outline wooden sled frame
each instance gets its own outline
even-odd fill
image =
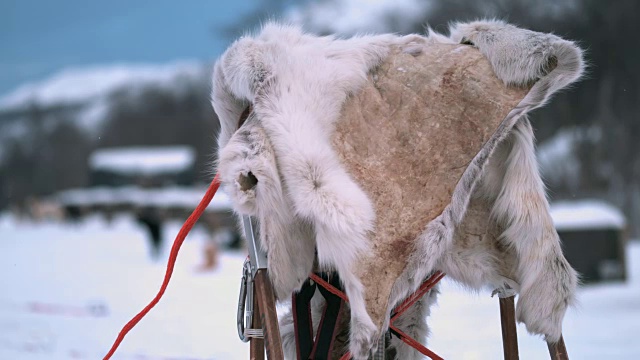
[[[253,289],[253,299],[242,298],[247,295],[241,292],[238,309],[239,333],[241,328],[240,321],[246,300],[252,301],[252,320],[250,326],[254,329],[261,329],[262,336],[253,336],[249,338],[250,346],[250,360],[265,360],[265,353],[268,360],[284,360],[284,355],[276,307],[275,295],[267,271],[267,261],[266,254],[261,250],[259,236],[253,219],[248,216],[243,216],[243,223],[249,251],[249,269],[251,273],[250,281]],[[518,360],[519,356],[516,327],[514,295],[499,296],[500,311],[504,360]],[[562,335],[557,343],[547,343],[551,360],[568,360],[568,355]],[[373,357],[376,360],[384,360],[384,349],[380,349]],[[240,334],[242,340],[246,335]],[[241,330],[244,331],[244,323]]]

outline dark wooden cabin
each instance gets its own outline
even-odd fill
[[[555,203],[551,207],[551,212],[556,228],[561,239],[564,253],[571,265],[580,273],[582,282],[586,284],[591,283],[613,281],[625,281],[627,276],[625,256],[626,236],[626,219],[620,210],[604,202],[591,200],[564,202]]]

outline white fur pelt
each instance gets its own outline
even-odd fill
[[[260,221],[260,236],[269,258],[269,272],[279,299],[286,299],[299,288],[310,272],[316,257],[321,268],[337,270],[351,302],[350,350],[355,359],[366,359],[381,330],[375,327],[365,308],[362,285],[351,268],[360,254],[370,250],[368,235],[373,229],[375,215],[371,201],[341,165],[331,145],[330,137],[344,101],[366,81],[368,72],[383,61],[393,46],[400,46],[410,53],[419,53],[424,42],[466,43],[477,47],[490,61],[497,76],[508,85],[534,84],[530,92],[508,116],[470,165],[457,185],[450,204],[439,217],[429,223],[417,241],[417,250],[411,257],[404,273],[395,283],[389,310],[419,287],[420,281],[438,268],[470,288],[516,286],[519,293],[518,318],[531,332],[544,335],[551,342],[558,340],[565,310],[574,300],[576,275],[562,255],[559,240],[549,216],[547,200],[535,159],[533,134],[525,113],[542,105],[555,93],[578,79],[583,70],[581,50],[572,43],[556,36],[528,31],[496,20],[452,25],[450,37],[430,32],[428,37],[384,35],[340,39],[308,35],[293,27],[268,23],[257,36],[246,36],[235,42],[214,66],[212,103],[222,125],[219,137],[218,174],[238,213],[254,216]],[[507,273],[498,255],[490,249],[475,251],[463,248],[454,240],[456,231],[464,222],[467,208],[472,198],[483,198],[490,206],[492,220],[504,230],[499,240],[516,254],[513,271]],[[412,328],[411,333],[422,340],[428,331],[424,318],[436,296],[434,291],[427,301],[398,322]],[[403,360],[416,358],[420,355],[395,342],[394,347]],[[240,115],[250,103],[253,111],[241,127],[238,122]],[[284,332],[285,348],[290,337]]]

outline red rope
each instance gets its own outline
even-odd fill
[[[400,339],[424,355],[428,357],[433,360],[445,360],[427,348],[417,341],[398,329],[394,324],[390,324],[390,328],[398,334]]]
[[[394,313],[391,318],[389,328],[396,332],[401,340],[411,346],[424,355],[427,356],[433,360],[443,360],[443,359],[417,341],[398,329],[393,323],[396,319],[437,284],[446,275],[442,272],[438,271],[422,283],[419,289],[394,309]],[[309,277],[317,283],[333,294],[348,302],[348,298],[344,292],[338,289],[314,273],[311,273]],[[348,351],[339,360],[347,360],[351,359],[351,355]]]
[[[394,313],[391,318],[390,322],[392,323],[396,319],[417,301],[442,279],[446,275],[438,270],[437,272],[424,282],[416,292],[406,299],[398,306],[394,309]]]
[[[349,302],[348,298],[344,292],[338,289],[314,273],[311,273],[309,277],[314,281],[321,285],[322,286],[327,290],[333,294],[339,297],[346,302]]]
[[[136,315],[123,327],[111,348],[103,360],[110,359],[126,335],[160,300],[164,293],[167,287],[172,274],[179,250],[187,235],[195,224],[211,201],[218,189],[220,184],[219,177],[220,176],[216,175],[207,190],[202,200],[190,216],[183,225],[175,239],[171,249],[169,259],[167,265],[165,276],[159,291],[153,300],[141,311]]]
[[[102,360],[107,360],[111,358],[127,334],[159,301],[165,292],[173,272],[178,253],[187,235],[198,220],[211,201],[220,186],[219,176],[216,175],[210,185],[200,203],[183,225],[175,239],[171,249],[167,265],[166,273],[158,293],[146,307],[136,315],[123,327],[111,348]],[[401,340],[413,347],[424,355],[436,360],[443,360],[440,357],[425,347],[420,343],[407,335],[392,324],[394,320],[411,306],[444,277],[444,273],[440,272],[436,272],[429,279],[425,281],[417,291],[396,308],[395,314],[390,321],[390,328],[400,335]],[[317,275],[312,273],[309,277],[322,286],[330,292],[347,302],[349,301],[345,293],[336,288]],[[339,359],[346,360],[351,357],[349,351]]]

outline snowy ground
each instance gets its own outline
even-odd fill
[[[164,273],[164,262],[150,261],[143,231],[129,218],[119,218],[110,227],[96,217],[76,226],[53,224],[17,224],[5,215],[0,218],[0,314],[0,359],[99,359],[105,354],[121,327],[155,295]],[[199,261],[202,233],[196,232],[185,242],[171,283],[162,301],[125,339],[114,359],[161,360],[248,359],[248,347],[237,339],[235,324],[235,312],[241,267],[244,256],[240,254],[224,254],[217,272],[200,274],[195,269]],[[640,359],[640,343],[637,339],[640,332],[640,242],[628,245],[629,282],[625,284],[597,285],[584,288],[580,291],[581,306],[567,315],[564,333],[569,353],[573,359]],[[485,293],[477,295],[468,294],[446,281],[430,322],[434,331],[428,347],[447,359],[502,359],[498,302]],[[520,359],[548,359],[546,345],[541,339],[529,335],[519,326]],[[165,229],[167,248],[180,224],[169,224]]]

